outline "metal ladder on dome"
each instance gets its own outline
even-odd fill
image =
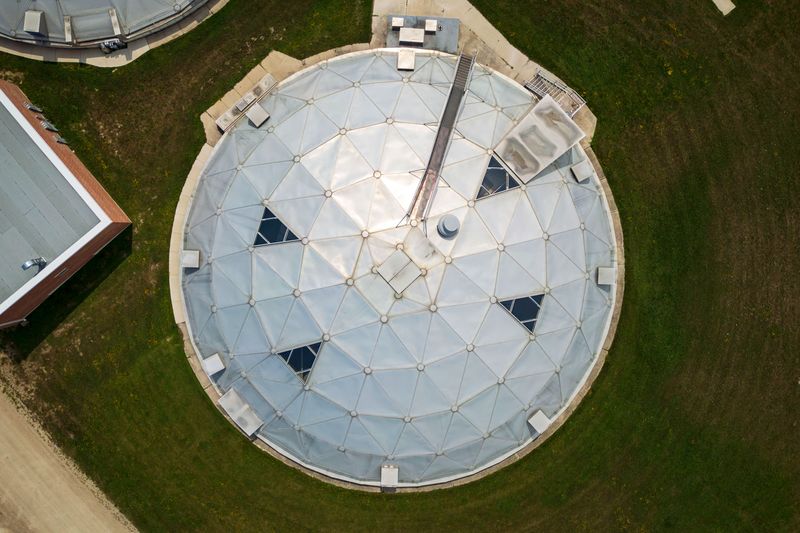
[[[431,154],[423,177],[406,218],[415,221],[421,221],[425,219],[432,200],[454,128],[475,62],[474,56],[461,53],[457,62],[453,83],[441,118]]]
[[[451,98],[453,89],[458,89],[463,94],[466,90],[467,83],[474,65],[475,57],[468,55],[462,53],[459,57],[452,89],[451,90]]]

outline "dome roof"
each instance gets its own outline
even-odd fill
[[[580,184],[569,172],[572,165],[587,155],[576,145],[525,185],[492,151],[536,101],[526,89],[492,70],[476,64],[426,221],[413,225],[406,216],[427,162],[453,76],[455,56],[418,51],[414,72],[397,71],[395,50],[351,54],[324,62],[290,77],[259,103],[272,117],[260,130],[243,120],[220,140],[202,174],[188,219],[184,249],[201,250],[202,267],[183,272],[183,288],[191,334],[201,359],[218,353],[226,369],[210,377],[222,394],[233,390],[258,419],[256,436],[296,462],[334,477],[362,483],[378,483],[382,464],[398,465],[401,484],[420,485],[466,476],[505,458],[539,435],[527,421],[539,410],[552,419],[562,411],[590,373],[608,329],[613,293],[596,283],[595,269],[612,264],[616,251],[607,206],[596,176]],[[445,240],[435,228],[445,214],[458,218],[457,235]]]
[[[0,2],[0,36],[36,44],[64,46],[80,46],[118,37],[125,39],[146,35],[180,19],[208,0],[16,0]]]

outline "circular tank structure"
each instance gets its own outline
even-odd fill
[[[207,2],[207,0],[10,0],[0,2],[0,36],[17,41],[42,46],[69,47],[86,47],[95,46],[105,41],[114,40],[125,42],[140,38],[159,30],[182,19]]]
[[[243,118],[218,142],[201,174],[185,224],[183,254],[199,254],[198,268],[183,268],[181,284],[190,338],[225,410],[239,428],[298,465],[336,479],[364,485],[380,485],[382,471],[395,467],[400,488],[433,485],[473,475],[530,446],[572,404],[594,369],[609,330],[615,298],[613,273],[618,253],[607,201],[591,161],[578,142],[552,152],[547,128],[571,128],[566,116],[509,78],[479,64],[473,66],[424,218],[408,217],[424,181],[454,79],[458,57],[418,49],[413,71],[398,71],[395,48],[344,55],[312,66],[281,82],[258,103],[271,117],[258,128]],[[443,216],[454,233],[443,239],[436,227]],[[529,120],[551,124],[538,131]],[[524,159],[529,149],[537,161]]]

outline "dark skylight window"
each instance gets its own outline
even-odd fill
[[[519,187],[520,183],[512,176],[494,156],[492,156],[485,172],[477,197],[478,199],[511,189]]]
[[[533,333],[544,295],[538,294],[520,298],[501,301],[500,304],[504,307],[525,327]]]
[[[285,224],[278,219],[268,208],[265,208],[262,218],[254,243],[255,246],[279,243],[299,240],[297,236],[292,233]]]
[[[278,353],[286,362],[298,376],[302,381],[306,382],[321,347],[321,342]]]

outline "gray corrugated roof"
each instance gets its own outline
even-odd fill
[[[178,20],[181,14],[191,12],[193,7],[203,4],[208,0],[13,0],[0,2],[0,35],[20,40],[35,41],[40,39],[62,45],[67,43],[64,16],[71,16],[72,38],[76,43],[106,39],[117,36],[114,30],[109,10],[115,10],[122,36],[127,36],[152,27],[156,29],[169,19]],[[29,10],[39,11],[44,14],[45,27],[42,35],[27,32],[24,25],[25,13]],[[40,40],[39,44],[48,44]]]
[[[36,274],[36,267],[23,272],[20,265],[26,260],[41,256],[50,262],[89,231],[99,220],[78,194],[35,144],[5,107],[0,106],[0,301],[4,300]]]

